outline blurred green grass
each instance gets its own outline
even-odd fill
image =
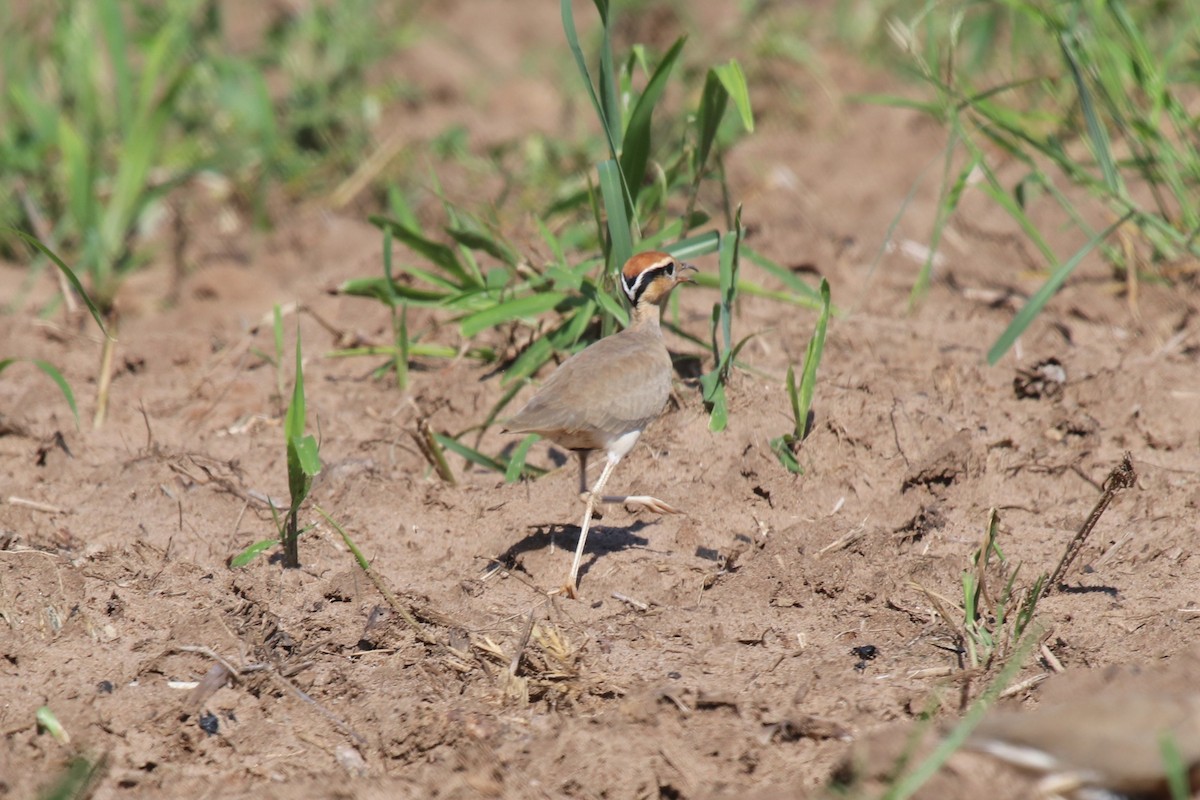
[[[1117,275],[1128,280],[1130,301],[1134,304],[1138,280],[1164,280],[1200,256],[1200,62],[1195,55],[1200,36],[1200,16],[1193,2],[1166,0],[1154,3],[1090,0],[1055,3],[1005,0],[998,2],[839,3],[844,33],[874,52],[887,50],[880,38],[884,31],[893,44],[887,63],[899,66],[914,79],[917,90],[865,99],[928,113],[949,129],[939,206],[927,259],[913,286],[913,301],[919,300],[931,278],[933,262],[942,233],[968,192],[979,192],[1008,215],[1038,251],[1048,277],[989,350],[988,361],[998,362],[1089,251],[1099,247]],[[1064,212],[1086,244],[1067,258],[1055,252],[1043,227],[1047,207]],[[870,9],[866,17],[850,10]]]
[[[680,3],[594,2],[603,24],[579,34],[569,23],[558,79],[571,109],[593,107],[600,128],[578,138],[537,133],[482,147],[458,124],[410,148],[421,153],[373,173],[364,203],[394,238],[430,261],[430,267],[388,263],[389,276],[356,287],[383,301],[392,317],[393,341],[385,347],[400,386],[405,384],[407,358],[446,352],[407,327],[409,305],[449,307],[468,341],[501,323],[553,312],[558,319],[510,364],[509,383],[532,375],[549,357],[616,329],[626,317],[613,296],[613,274],[635,245],[713,253],[735,217],[721,153],[753,127],[753,83],[782,61],[829,80],[819,65],[823,48],[853,48],[864,63],[907,75],[908,84],[894,94],[863,99],[919,110],[937,119],[950,133],[928,263],[913,279],[914,303],[928,285],[942,232],[969,194],[981,194],[1010,216],[1040,254],[1046,280],[988,354],[998,360],[1088,253],[1097,248],[1134,291],[1138,280],[1166,280],[1200,256],[1199,15],[1187,0],[1035,2],[1031,0],[843,0],[818,8],[758,0],[737,5],[733,34],[710,30],[701,12]],[[263,225],[294,203],[342,185],[378,146],[378,122],[411,89],[375,66],[419,37],[425,4],[366,0],[274,6],[235,26],[215,0],[99,0],[93,1],[0,6],[0,197],[0,223],[33,233],[72,265],[105,316],[125,276],[153,258],[154,235],[183,189],[222,184],[245,215]],[[780,292],[739,277],[738,291],[815,306],[816,292],[748,247],[745,256],[786,288]],[[471,207],[459,207],[443,193],[438,173],[445,167],[498,182],[499,190]],[[1061,255],[1038,225],[1047,204],[1067,213],[1084,244]],[[0,256],[22,262],[30,252],[8,238],[0,240]],[[803,105],[801,92],[773,94],[774,104]],[[529,250],[549,252],[548,266],[531,270]],[[521,218],[536,224],[535,236],[510,234]],[[492,345],[469,350],[486,361],[497,357]],[[35,254],[28,286],[47,264]],[[653,33],[654,46],[627,40]],[[527,56],[543,70],[548,58]],[[601,53],[590,67],[584,53]]]
[[[220,3],[209,0],[175,0],[169,3],[123,0],[90,2],[54,2],[0,7],[0,120],[0,195],[16,200],[0,205],[0,223],[30,232],[61,253],[84,277],[97,304],[107,312],[124,276],[148,259],[144,241],[167,212],[173,190],[205,173],[232,187],[234,200],[260,224],[267,224],[270,193],[280,191],[285,202],[325,190],[352,169],[370,142],[370,131],[382,108],[404,89],[369,79],[370,67],[411,39],[410,5],[361,0],[273,7],[252,16],[251,30],[234,33]],[[20,261],[26,254],[9,241],[0,241],[3,256]]]

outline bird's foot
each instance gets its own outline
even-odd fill
[[[567,582],[558,588],[549,592],[548,596],[564,596],[570,599],[577,599],[576,589],[571,582]]]
[[[644,508],[654,513],[663,514],[683,514],[683,511],[657,498],[650,496],[625,496],[627,497],[612,498],[613,501],[622,502],[627,506],[632,506]]]
[[[598,520],[603,520],[603,515],[600,510],[599,505],[607,500],[602,497],[596,497],[593,506],[593,519]],[[584,491],[579,493],[579,499],[586,504],[592,496],[592,492],[588,491]]]

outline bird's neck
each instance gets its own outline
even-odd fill
[[[645,332],[660,333],[660,308],[657,304],[646,302],[638,304],[633,310],[631,323],[629,328]]]

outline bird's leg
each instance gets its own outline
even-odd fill
[[[580,499],[586,502],[593,500],[606,504],[630,504],[639,505],[654,513],[665,514],[682,514],[682,511],[663,501],[648,495],[622,496],[615,496],[609,495],[596,497],[595,493],[600,490],[589,491],[587,484],[586,471],[589,451],[580,449],[577,453],[580,463]],[[602,518],[593,505],[593,511],[597,519]]]
[[[599,498],[600,502],[608,504],[630,504],[639,505],[654,513],[665,514],[683,514],[684,512],[661,500],[651,496],[645,495],[619,496],[607,495]]]
[[[586,474],[589,451],[585,450],[577,450],[577,455],[579,459],[579,489],[580,499],[586,502],[589,493]]]
[[[563,588],[563,592],[569,596],[574,598],[578,582],[578,574],[594,509],[595,500],[599,495],[613,470],[620,459],[619,455],[615,457],[610,454],[602,471],[595,485],[587,497],[585,514],[582,523],[578,542],[568,582]]]
[[[580,450],[576,451],[578,456],[580,468],[579,473],[579,497],[581,501],[588,502],[593,497],[593,493],[589,489],[587,483],[587,464],[590,451],[586,450]],[[602,519],[603,517],[593,505],[593,514],[596,519]]]

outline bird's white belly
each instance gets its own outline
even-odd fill
[[[606,449],[610,460],[619,460],[628,454],[633,448],[640,435],[641,429],[636,429],[623,434],[611,440]]]

